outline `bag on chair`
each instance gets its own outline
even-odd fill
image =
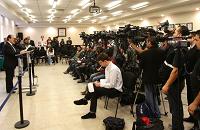
[[[125,122],[124,119],[114,117],[108,116],[110,117],[105,118],[103,121],[106,127],[106,130],[123,130],[124,126],[125,126]]]

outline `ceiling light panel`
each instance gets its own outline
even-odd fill
[[[56,8],[57,4],[57,0],[54,0],[52,6],[53,9]]]
[[[23,7],[22,2],[21,4],[19,0],[12,0],[14,4],[15,3],[17,6],[18,4],[18,7],[22,8]]]
[[[81,18],[87,19],[91,17],[92,16],[87,15],[89,16],[85,16]]]
[[[116,0],[112,2],[111,2],[104,7],[110,8],[115,6],[121,3],[123,1],[121,0]]]
[[[73,14],[81,11],[79,10],[81,9],[75,9],[71,11],[71,14]]]
[[[122,14],[124,12],[121,10],[119,11],[118,11],[111,13],[113,16],[117,16]]]
[[[123,4],[119,4],[117,5],[116,5],[110,8],[107,9],[110,10],[111,10],[116,8],[122,5]]]
[[[49,15],[48,18],[51,19],[56,17],[53,15]]]
[[[68,19],[72,18],[72,15],[68,15],[70,16],[67,16],[64,18]]]
[[[101,19],[102,19],[102,20],[107,18],[109,16],[100,16],[102,17],[98,17]]]
[[[149,2],[140,2],[142,3],[135,4],[130,7],[132,10],[135,10],[143,8],[147,6],[148,6]]]
[[[57,12],[56,9],[52,9],[48,10],[49,13],[53,13],[53,14]]]
[[[26,0],[17,0],[23,5],[27,4]]]
[[[91,1],[90,3],[88,3],[83,6],[82,5],[82,9],[84,9],[93,4],[92,3]]]
[[[90,0],[81,0],[81,2],[77,5],[82,6],[83,6],[90,2]]]

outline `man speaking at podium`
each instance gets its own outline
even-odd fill
[[[17,59],[16,54],[23,53],[24,51],[24,50],[20,52],[20,50],[19,50],[14,47],[15,41],[15,39],[13,35],[8,35],[7,37],[7,41],[4,47],[4,65],[6,76],[6,92],[9,93],[10,93],[10,92],[13,88],[13,83],[14,71],[18,63]]]

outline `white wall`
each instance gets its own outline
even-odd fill
[[[46,41],[48,37],[54,37],[58,35],[58,27],[53,26],[51,27],[22,27],[18,28],[17,32],[23,32],[24,37],[29,36],[34,40],[36,44],[40,41],[41,41],[41,36],[44,36],[44,41]],[[101,26],[93,26],[87,27],[83,26],[82,28],[79,24],[79,26],[74,26],[66,27],[67,33],[66,31],[67,36],[65,37],[59,37],[59,40],[63,38],[64,39],[66,40],[70,36],[74,45],[81,45],[83,42],[79,36],[79,35],[81,32],[85,32],[89,34],[93,33],[93,31],[96,31],[103,30],[99,27]],[[63,29],[63,26],[62,27]]]
[[[16,35],[16,29],[14,21],[9,19],[8,18],[1,15],[0,16],[0,42],[2,42],[6,36],[7,37],[9,34]]]
[[[166,16],[158,18],[149,19],[145,19],[144,17],[144,20],[132,21],[129,20],[128,24],[129,23],[136,26],[143,26],[141,27],[148,26],[152,26],[157,25],[160,23],[158,22],[163,22],[167,20],[168,20],[170,24],[185,23],[193,22],[193,30],[199,30],[200,28],[200,11],[195,11],[197,12],[192,12],[179,14]],[[115,28],[115,25],[121,26],[123,26],[126,24],[123,21],[128,21],[128,19],[124,19],[122,20],[106,24],[105,28],[103,29],[107,30],[112,29],[110,30],[115,30],[116,26]],[[118,24],[120,23],[124,23],[124,24]],[[142,15],[141,17],[143,17]]]

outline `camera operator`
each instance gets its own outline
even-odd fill
[[[165,57],[165,55],[164,51],[158,48],[158,44],[155,37],[151,37],[147,38],[147,45],[145,50],[139,49],[141,48],[136,48],[136,46],[132,44],[132,47],[136,49],[136,51],[140,53],[139,56],[140,66],[143,71],[142,76],[142,80],[144,84],[145,88],[145,99],[147,104],[148,104],[152,111],[154,115],[154,118],[160,118],[160,113],[158,105],[157,90],[157,85],[160,83],[158,70],[163,62]]]
[[[200,106],[200,103],[197,101],[200,100],[199,94],[200,88],[200,31],[199,29],[196,33],[196,37],[195,35],[194,39],[196,46],[197,51],[196,54],[196,59],[197,57],[196,61],[197,61],[194,66],[190,76],[191,78],[191,87],[192,97],[193,99],[191,103],[190,102],[188,109],[190,114],[191,113],[194,117],[197,115],[200,115],[200,112],[194,112],[197,107]],[[200,116],[197,116],[196,118],[193,118],[194,126],[191,130],[199,130],[200,128],[200,123],[199,125],[197,119],[200,120]]]
[[[180,50],[172,47],[172,49],[168,51],[166,59],[164,63],[167,66],[171,69],[169,76],[162,89],[163,93],[167,94],[169,103],[170,111],[172,115],[172,130],[184,130],[183,119],[183,107],[181,99],[181,93],[184,87],[184,78],[183,73],[184,65],[184,61],[182,53],[181,54],[177,53]],[[185,26],[181,26],[177,28],[176,29],[173,35],[174,39],[178,41],[178,40],[182,40],[183,39],[178,37],[180,37],[189,35],[189,31],[187,27]],[[177,43],[179,44],[182,42],[180,41],[180,43]],[[177,44],[175,41],[175,43],[173,44]],[[171,46],[175,46],[177,45],[173,45]]]
[[[189,50],[186,55],[186,61],[185,68],[187,73],[185,74],[187,74],[186,77],[187,92],[187,96],[188,106],[192,103],[195,97],[194,96],[195,91],[194,90],[191,84],[191,74],[194,68],[194,66],[196,63],[196,62],[200,56],[200,55],[198,55],[199,50],[198,49],[195,43],[196,42],[195,37],[196,33],[194,32],[192,32],[191,35],[192,36],[190,42],[189,41],[190,45]],[[192,116],[191,116],[187,118],[184,118],[184,121],[189,122],[194,122],[194,120]]]
[[[190,114],[192,114],[194,121],[194,127],[190,130],[199,130],[200,128],[200,57],[199,60],[197,62],[191,75],[191,80],[192,86],[195,91],[194,92],[194,98],[195,98],[191,104],[189,105],[188,110]]]

